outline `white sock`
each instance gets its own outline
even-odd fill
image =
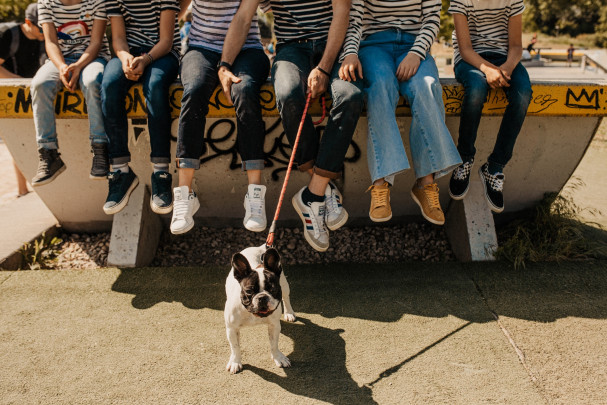
[[[122,163],[124,164],[120,164],[112,165],[112,171],[120,171],[123,173],[127,173],[129,172],[129,168],[128,163]]]
[[[153,163],[153,169],[154,173],[160,172],[161,171],[168,172],[169,166],[169,164],[167,163]]]

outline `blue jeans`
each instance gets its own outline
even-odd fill
[[[372,182],[382,178],[393,184],[394,176],[410,167],[395,115],[395,111],[400,93],[404,96],[411,107],[412,119],[409,134],[411,153],[416,179],[434,173],[437,179],[462,162],[460,158],[450,133],[445,124],[445,111],[442,96],[442,87],[438,78],[438,72],[434,60],[429,54],[421,62],[415,75],[406,81],[400,83],[396,77],[397,68],[413,46],[416,36],[397,30],[387,30],[370,35],[360,44],[359,57],[363,68],[367,103],[368,129],[367,156]]]
[[[300,171],[313,169],[318,175],[329,178],[338,178],[343,168],[343,163],[364,104],[361,82],[349,82],[339,79],[338,73],[340,64],[335,62],[329,81],[329,90],[333,103],[322,138],[315,128],[309,115],[305,119],[295,159]],[[309,40],[311,41],[293,42],[279,45],[272,69],[272,77],[276,98],[277,106],[283,122],[283,126],[290,143],[293,145],[299,128],[306,102],[307,92],[307,78],[322,56],[327,41]]]
[[[63,86],[57,67],[48,59],[45,64],[38,70],[31,83],[30,88],[32,99],[32,105],[38,148],[53,149],[58,149],[55,116],[55,99],[58,92]],[[89,121],[91,143],[107,143],[108,141],[104,127],[103,116],[101,106],[100,89],[106,60],[102,58],[97,58],[82,69],[79,79],[79,85],[85,98]],[[64,58],[68,65],[77,61],[79,56]]]
[[[511,158],[516,140],[523,124],[532,95],[530,80],[526,69],[519,63],[511,74],[510,87],[504,87],[508,102],[498,133],[496,142],[493,151],[488,159],[491,172],[503,171],[503,168]],[[481,117],[483,106],[486,100],[490,88],[484,74],[479,70],[462,60],[456,64],[454,69],[456,79],[463,84],[465,92],[462,104],[459,132],[458,149],[463,160],[469,160],[475,157],[476,150],[474,146]],[[507,60],[507,56],[493,53],[481,53],[482,58],[497,66],[501,65]]]
[[[177,149],[177,167],[198,169],[200,165],[200,157],[204,151],[204,131],[210,98],[219,84],[217,64],[221,58],[221,53],[191,46],[182,59],[180,76],[184,88],[181,103]],[[269,59],[261,49],[245,49],[240,52],[233,64],[233,73],[243,81],[232,85],[231,96],[235,107],[237,126],[237,145],[244,170],[262,170],[264,166],[264,154],[265,126],[262,116],[259,96],[261,87],[266,82],[270,66]]]
[[[143,91],[146,102],[148,114],[148,128],[150,136],[151,154],[151,163],[171,163],[170,151],[171,123],[169,93],[169,88],[178,75],[179,61],[170,53],[152,62],[145,70],[140,79],[143,85]],[[121,60],[113,57],[107,64],[103,79],[101,97],[105,126],[110,142],[108,147],[111,164],[116,165],[130,162],[130,153],[128,147],[128,124],[125,98],[130,88],[137,82],[127,79],[123,72]],[[137,56],[150,50],[149,49],[131,49],[131,55]]]

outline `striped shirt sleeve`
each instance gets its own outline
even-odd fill
[[[510,7],[510,12],[509,17],[512,17],[523,13],[525,9],[524,5],[523,0],[513,0]]]
[[[177,12],[175,13],[180,13],[180,8],[178,0],[163,0],[161,3],[161,8],[160,6],[161,11],[171,10]]]
[[[359,47],[362,35],[364,8],[364,0],[352,0],[349,25],[344,43],[342,54],[339,60],[341,63],[346,56],[352,54],[358,54]]]
[[[123,17],[123,15],[120,7],[117,1],[118,0],[107,0],[105,1],[105,5],[107,16],[108,18],[115,17]]]
[[[467,16],[467,9],[464,3],[460,0],[450,0],[450,5],[448,11],[451,14],[461,14],[465,16]]]
[[[51,10],[50,10],[46,1],[39,1],[37,6],[38,10],[38,25],[40,26],[45,23],[54,23]]]
[[[271,5],[270,0],[261,0],[258,7],[265,13],[271,11]]]
[[[103,20],[107,20],[107,14],[106,9],[104,4],[104,0],[99,0],[95,2],[93,9],[94,9],[93,16],[94,19]]]
[[[417,54],[423,60],[425,60],[426,55],[429,51],[431,46],[436,39],[440,28],[440,12],[442,4],[441,0],[422,0],[422,26],[417,36],[411,51]]]

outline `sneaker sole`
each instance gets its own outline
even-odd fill
[[[96,176],[91,174],[89,174],[89,179],[96,180],[107,180],[107,174],[105,175],[100,176]]]
[[[177,229],[170,228],[171,233],[175,235],[183,234],[188,232],[194,227],[195,223],[194,219],[190,224],[188,224],[185,228]],[[194,209],[192,213],[192,218],[199,209],[200,207],[200,203],[198,201],[196,208]]]
[[[121,201],[116,205],[110,208],[103,208],[105,213],[109,215],[115,214],[121,211],[128,203],[131,194],[138,185],[139,183],[138,176],[137,178],[136,176],[131,185],[125,194],[125,195]]]
[[[262,229],[261,227],[259,228],[248,227],[246,226],[246,222],[243,218],[243,224],[244,228],[250,231],[255,232],[261,232],[265,230],[267,226],[267,220],[266,218],[266,223],[263,227]],[[243,204],[246,212],[246,203]]]
[[[467,187],[462,194],[458,195],[456,195],[452,194],[451,190],[449,188],[449,193],[450,197],[454,200],[463,200],[469,190],[470,184],[469,182]]]
[[[312,248],[319,252],[323,252],[327,251],[328,247],[324,247],[317,245],[313,239],[308,235],[308,233],[305,228],[305,220],[301,211],[296,201],[296,194],[292,199],[292,204],[294,208],[298,214],[301,220],[304,225],[303,230],[304,236],[306,240]]]
[[[153,202],[153,197],[150,197],[150,206],[153,212],[157,214],[167,214],[172,212],[173,207],[173,203],[169,204],[171,205],[167,207],[161,207],[157,205]]]
[[[505,207],[496,207],[491,201],[487,193],[486,181],[483,174],[482,173],[482,167],[480,167],[478,172],[483,186],[485,198],[492,212],[499,213],[503,212],[504,208]]]
[[[392,214],[391,214],[387,217],[381,218],[377,218],[371,217],[370,213],[369,215],[369,219],[370,217],[371,221],[378,223],[385,222],[389,221],[392,217]]]
[[[65,164],[55,172],[52,176],[45,180],[37,182],[33,182],[31,183],[32,187],[36,187],[40,186],[45,185],[51,182],[62,173],[66,170],[66,166]]]
[[[348,212],[344,210],[345,214],[342,220],[341,220],[337,223],[331,226],[327,223],[326,224],[328,229],[332,231],[335,231],[340,228],[346,223],[349,218]]]
[[[423,209],[422,205],[413,192],[412,190],[410,193],[414,201],[419,207],[423,217],[428,221],[433,224],[438,225],[444,225],[445,221],[438,221],[431,218],[426,215]]]

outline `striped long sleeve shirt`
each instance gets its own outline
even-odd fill
[[[440,18],[441,0],[353,0],[350,18],[350,22],[341,59],[349,54],[357,54],[361,40],[374,33],[391,29],[398,29],[417,36],[411,51],[424,60],[438,34],[440,25]]]
[[[461,14],[467,17],[471,43],[473,49],[476,53],[487,52],[492,52],[500,54],[507,55],[509,46],[508,29],[509,19],[516,15],[522,14],[525,8],[523,0],[451,0],[449,11],[452,14]],[[456,32],[455,29],[452,34],[454,50],[454,63],[456,64],[462,60],[459,49]]]

